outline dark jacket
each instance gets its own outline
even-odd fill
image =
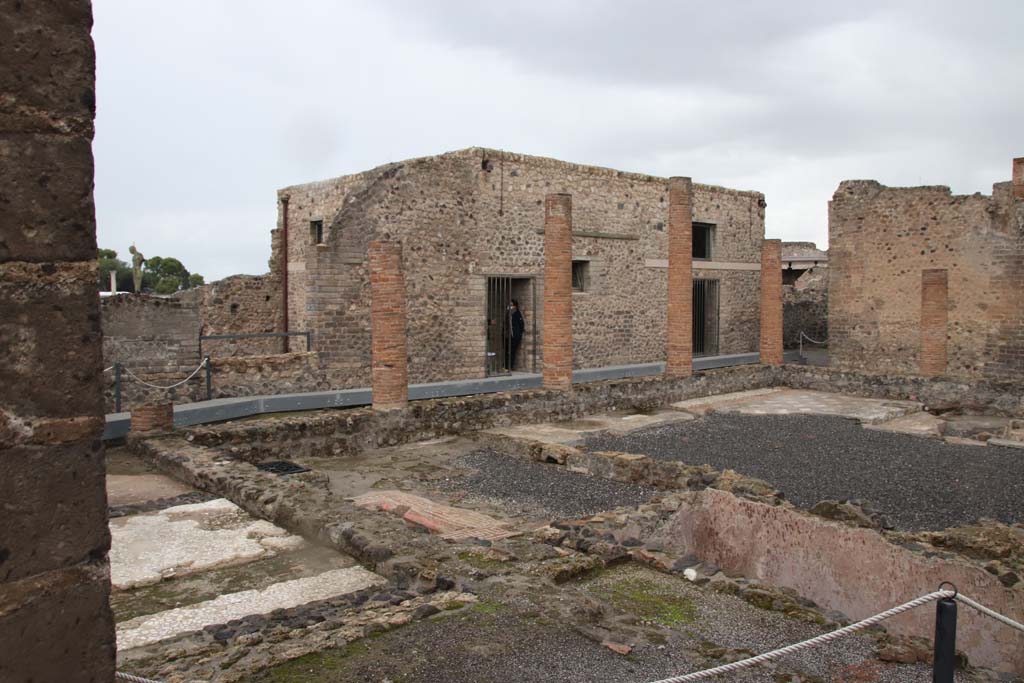
[[[521,312],[517,309],[516,309],[510,313],[511,323],[511,334],[513,339],[521,339],[525,330],[525,319]]]

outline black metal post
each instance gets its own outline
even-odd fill
[[[114,385],[115,413],[120,413],[122,405],[121,386],[121,364],[115,361],[114,368]]]
[[[955,600],[946,598],[938,601],[936,609],[936,624],[934,646],[933,683],[952,683],[954,679],[957,606]]]
[[[207,400],[212,400],[212,382],[210,356],[204,356],[205,368],[206,396]]]

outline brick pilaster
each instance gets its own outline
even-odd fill
[[[781,365],[783,361],[783,318],[781,256],[781,239],[765,239],[762,243],[761,266],[760,329],[759,351],[761,363],[767,365]]]
[[[684,377],[692,375],[692,289],[692,183],[689,177],[674,177],[669,180],[668,254],[667,324],[666,339],[667,344],[666,373],[671,376]]]
[[[375,241],[369,245],[369,259],[371,294],[372,395],[373,409],[386,410],[403,408],[408,402],[408,362],[405,283],[402,268],[402,248],[399,242]]]
[[[1012,182],[1013,196],[1016,199],[1024,199],[1024,157],[1018,157],[1013,160]]]
[[[920,347],[919,373],[924,376],[939,376],[945,374],[947,366],[948,279],[948,275],[946,269],[926,269],[922,271],[921,292]]]
[[[173,429],[173,405],[170,401],[164,403],[146,404],[135,407],[131,410],[131,432],[165,432]]]
[[[570,391],[572,384],[573,352],[572,321],[572,208],[571,194],[548,194],[545,199],[544,239],[543,344],[543,384],[545,388]]]

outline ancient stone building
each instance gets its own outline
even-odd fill
[[[1014,160],[1014,181],[994,184],[992,195],[952,195],[948,187],[889,188],[874,181],[855,180],[842,182],[829,205],[830,244],[829,327],[831,360],[834,367],[897,374],[941,375],[967,379],[1024,379],[1024,228],[1024,159]]]
[[[590,368],[665,360],[668,179],[485,149],[471,149],[390,164],[363,173],[282,189],[273,261],[282,263],[288,330],[310,330],[333,387],[368,386],[370,378],[370,308],[367,247],[373,240],[400,241],[408,305],[409,381],[421,382],[482,377],[507,367],[494,326],[503,324],[508,298],[518,299],[526,321],[526,334],[516,359],[516,369],[539,372],[542,366],[543,311],[544,197],[558,192],[572,195],[573,345],[575,368]],[[764,200],[762,194],[693,183],[692,197],[695,297],[694,355],[752,353],[758,349],[759,263],[764,230]]]
[[[0,371],[0,600],[0,682],[110,683],[114,676],[114,626],[109,604],[108,532],[102,443],[101,350],[96,255],[92,141],[95,100],[91,4],[87,1],[6,3],[0,18],[0,214],[0,345],[5,355]]]
[[[799,347],[801,333],[814,340],[826,342],[828,337],[828,254],[811,242],[782,242],[782,264],[784,316],[784,342],[787,348]]]

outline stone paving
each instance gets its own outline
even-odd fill
[[[155,513],[128,516],[111,520],[110,525],[112,539],[110,554],[112,584],[117,590],[157,583],[167,578],[199,572],[222,566],[247,562],[278,552],[297,549],[304,544],[303,540],[268,522],[251,518],[232,503],[222,498],[204,503],[172,507]]]
[[[517,438],[526,438],[547,443],[556,443],[569,445],[577,443],[587,434],[602,432],[609,432],[615,434],[627,434],[638,430],[656,426],[691,420],[693,416],[687,413],[669,410],[647,413],[611,413],[591,415],[577,421],[523,425],[484,430],[484,434],[497,434]]]
[[[359,566],[328,571],[315,576],[279,582],[261,590],[251,590],[223,595],[208,601],[137,618],[118,624],[117,633],[118,649],[125,650],[164,640],[179,634],[202,629],[205,625],[222,623],[254,614],[268,613],[276,609],[288,608],[353,592],[386,583],[382,577]]]
[[[756,415],[790,415],[794,414],[842,416],[857,419],[866,424],[876,424],[922,410],[923,406],[917,402],[874,399],[814,391],[785,389],[764,392],[760,394],[744,392],[745,396],[730,394],[713,397],[711,401],[700,401],[688,402],[689,408],[698,409],[702,405],[713,404],[716,411]]]

